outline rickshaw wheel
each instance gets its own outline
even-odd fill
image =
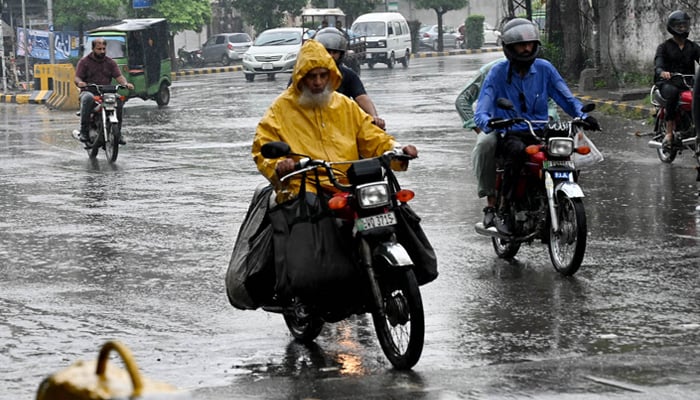
[[[164,106],[168,105],[170,98],[170,91],[168,85],[164,81],[160,86],[159,90],[156,95],[156,99],[155,99],[158,106]]]

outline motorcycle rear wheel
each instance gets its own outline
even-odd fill
[[[378,339],[385,355],[396,370],[410,370],[419,360],[423,349],[425,328],[423,304],[418,285],[413,270],[393,272],[377,277],[382,297],[383,310],[376,310],[372,312],[373,321]]]
[[[302,319],[298,318],[294,310],[289,311],[284,311],[283,316],[286,324],[293,337],[298,341],[304,343],[309,343],[314,341],[318,336],[321,333],[324,323],[321,319],[313,315]]]
[[[549,254],[554,267],[561,274],[567,276],[571,276],[575,274],[581,266],[586,248],[587,232],[586,216],[584,206],[581,198],[571,198],[563,194],[559,197],[557,211],[560,229],[558,233],[553,231],[550,226]]]
[[[492,243],[495,251],[498,257],[504,259],[510,259],[514,257],[518,253],[521,243],[512,241],[507,241],[503,239],[492,237]]]
[[[104,149],[106,157],[109,162],[116,162],[118,156],[119,148],[119,141],[121,133],[117,124],[108,123],[107,126],[104,143]]]
[[[660,146],[657,150],[657,155],[660,160],[664,163],[671,163],[675,160],[677,153],[677,149],[673,148],[669,149],[666,149]],[[655,118],[655,135],[654,140],[662,142],[666,134],[666,121],[662,118],[657,115]]]

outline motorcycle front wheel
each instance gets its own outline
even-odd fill
[[[586,247],[587,233],[586,216],[582,200],[581,198],[571,198],[563,194],[558,198],[557,214],[559,225],[559,231],[555,232],[550,228],[549,254],[554,267],[557,271],[566,276],[572,276],[577,272],[582,263]]]
[[[119,146],[120,132],[119,128],[117,124],[107,123],[106,130],[104,138],[104,146],[105,154],[109,162],[116,162],[118,156]]]
[[[407,270],[383,274],[377,278],[382,298],[382,309],[373,311],[372,315],[376,333],[384,354],[395,368],[399,370],[410,370],[418,361],[422,352],[424,341],[424,313],[420,291],[413,271]]]
[[[674,147],[668,148],[659,147],[657,150],[657,155],[660,160],[664,163],[672,163],[675,159],[678,151]],[[661,143],[666,135],[666,121],[662,118],[657,115],[655,118],[655,135],[654,140],[655,140]]]

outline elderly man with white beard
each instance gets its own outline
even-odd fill
[[[282,141],[288,143],[294,153],[307,155],[313,159],[324,159],[330,161],[350,161],[378,156],[389,150],[400,146],[393,137],[372,123],[373,118],[365,112],[351,99],[335,91],[341,83],[342,76],[334,60],[322,44],[314,40],[307,40],[301,48],[292,76],[292,84],[274,100],[257,126],[252,148],[252,156],[259,170],[272,184],[277,194],[277,203],[295,198],[299,191],[301,181],[299,176],[280,183],[279,178],[293,171],[296,162],[293,158],[265,159],[260,152],[263,144],[273,141]],[[406,145],[401,148],[408,155],[415,157],[419,154],[415,146]],[[337,191],[329,182],[322,188],[331,192]],[[337,172],[341,182],[348,183],[342,171]],[[306,192],[315,192],[314,185],[309,184]]]

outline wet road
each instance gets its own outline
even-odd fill
[[[514,263],[496,259],[489,240],[474,233],[473,224],[481,219],[482,202],[478,200],[468,158],[476,136],[464,130],[454,109],[455,96],[479,65],[500,55],[416,59],[409,68],[363,70],[363,79],[392,135],[420,147],[420,156],[400,178],[402,185],[418,192],[413,203],[438,254],[441,277],[422,288],[426,317],[426,342],[422,357],[412,373],[392,372],[376,341],[370,318],[362,317],[327,326],[315,347],[306,348],[293,343],[279,315],[232,309],[226,298],[223,279],[235,236],[254,187],[262,181],[248,155],[255,125],[274,96],[285,87],[287,76],[247,83],[239,72],[185,78],[175,82],[171,106],[159,110],[153,102],[129,101],[125,113],[126,146],[113,166],[101,156],[92,163],[69,134],[79,122],[72,112],[51,111],[38,105],[0,104],[0,318],[0,399],[31,399],[41,379],[80,359],[94,359],[105,340],[119,339],[132,349],[144,375],[193,391],[196,398],[414,398],[437,399],[476,398],[608,398],[693,398],[700,388],[700,323],[697,267],[700,263],[700,218],[693,160],[685,153],[671,165],[662,165],[646,145],[649,126],[596,114],[607,132],[590,134],[607,159],[582,177],[590,238],[583,266],[573,279],[559,277],[550,264],[545,246],[523,247]]]

